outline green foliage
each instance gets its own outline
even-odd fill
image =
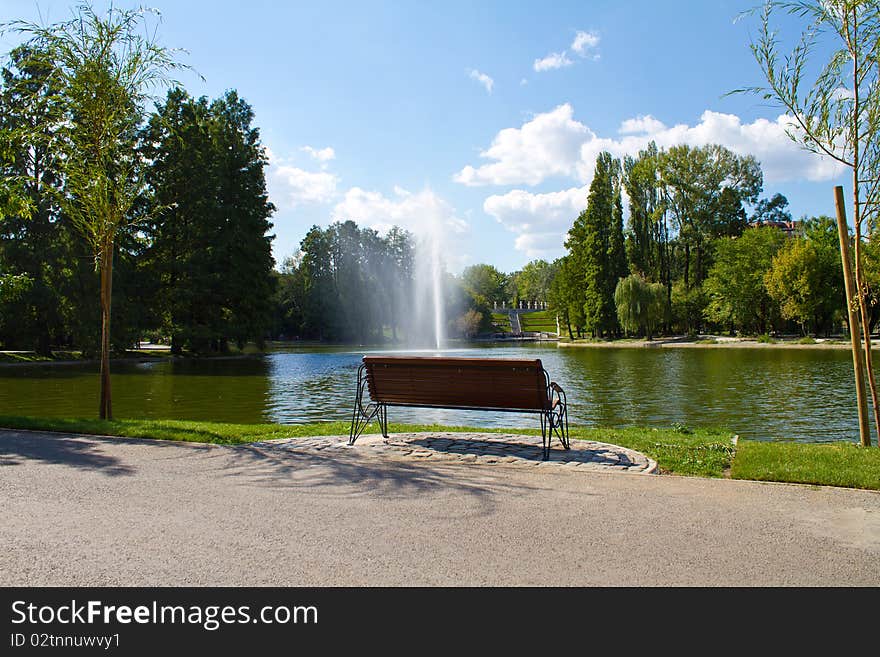
[[[683,280],[678,280],[673,284],[671,300],[673,320],[678,330],[689,335],[696,335],[700,326],[709,300],[702,286],[687,288]]]
[[[624,157],[622,183],[629,199],[629,223],[627,231],[627,258],[634,273],[639,273],[651,280],[668,282],[668,257],[669,235],[665,212],[663,212],[661,190],[658,175],[659,154],[656,144],[652,141],[646,150],[640,152],[638,158],[634,159],[630,156]]]
[[[573,328],[579,332],[583,326],[582,319],[582,289],[577,278],[575,261],[572,255],[568,255],[553,262],[557,272],[551,283],[548,298],[549,309],[560,318],[561,327],[564,327],[570,339],[574,339]]]
[[[507,300],[515,305],[521,300],[530,301],[548,301],[550,286],[556,273],[556,266],[543,260],[535,260],[526,264],[521,271],[511,274],[507,281]]]
[[[270,327],[273,310],[274,283],[269,217],[275,208],[268,202],[264,172],[267,162],[257,129],[252,127],[253,111],[233,90],[210,104],[205,97],[195,100],[179,89],[173,89],[151,118],[142,135],[142,155],[152,163],[145,176],[150,190],[144,211],[149,218],[144,231],[150,243],[146,259],[159,280],[152,291],[164,334],[171,336],[174,353],[187,349],[199,352],[223,350],[228,340],[242,344],[249,340],[261,341]]]
[[[507,296],[506,290],[507,276],[490,264],[476,264],[465,268],[461,275],[461,280],[465,290],[474,297],[482,297],[490,305],[496,303],[500,306]]]
[[[467,310],[455,320],[455,325],[458,332],[465,338],[471,338],[479,333],[484,322],[484,314],[471,308]]]
[[[724,326],[729,326],[744,332],[754,332],[765,333],[774,327],[778,313],[778,307],[767,291],[764,281],[765,272],[769,270],[774,257],[784,244],[785,236],[779,229],[772,227],[760,227],[747,230],[738,238],[719,239],[716,245],[715,261],[706,280],[705,287],[709,302],[705,312],[707,318]]]
[[[796,321],[805,330],[812,330],[815,336],[822,332],[827,335],[830,331],[836,315],[845,307],[845,297],[836,223],[826,216],[810,221],[805,227],[804,234],[788,242],[773,259],[771,268],[766,272],[764,280],[768,293],[779,305],[782,317]]]
[[[738,236],[744,229],[747,223],[741,203],[755,201],[762,188],[763,176],[757,160],[751,156],[739,156],[717,143],[694,148],[687,145],[674,146],[660,154],[658,169],[666,208],[671,214],[678,229],[678,236],[684,251],[683,273],[685,286],[700,285],[704,279],[709,265],[706,245],[708,240],[724,236]]]
[[[750,221],[759,225],[771,222],[790,222],[792,218],[791,214],[785,209],[789,203],[787,198],[779,193],[775,193],[771,199],[761,199],[756,205]]]
[[[619,329],[614,301],[614,290],[619,279],[626,275],[627,269],[623,233],[621,195],[621,162],[612,158],[611,153],[603,152],[597,157],[596,166],[587,201],[587,207],[575,221],[566,244],[571,256],[570,265],[573,269],[574,285],[569,287],[577,290],[577,281],[583,286],[580,295],[582,300],[583,326],[595,335],[615,335]],[[569,320],[580,319],[576,310],[569,308]],[[576,293],[570,295],[576,303]]]
[[[631,333],[641,332],[650,339],[658,325],[662,322],[666,299],[666,291],[662,285],[649,283],[642,277],[632,273],[629,277],[620,279],[615,290],[614,298],[619,321],[624,330]]]

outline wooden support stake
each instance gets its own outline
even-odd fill
[[[865,385],[864,364],[861,346],[860,328],[857,304],[859,303],[850,262],[849,247],[849,234],[846,219],[845,205],[842,186],[835,186],[835,203],[842,265],[845,284],[847,308],[847,318],[851,340],[854,372],[859,419],[860,442],[862,446],[870,446],[871,441],[867,401]]]

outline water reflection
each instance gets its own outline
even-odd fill
[[[652,425],[724,426],[750,439],[857,440],[857,419],[851,392],[851,362],[846,350],[720,349],[652,349],[558,348],[554,345],[518,344],[443,351],[445,355],[526,358],[541,358],[547,370],[568,392],[571,422],[595,426]],[[119,417],[169,418],[243,422],[298,423],[319,420],[349,420],[354,399],[356,371],[365,352],[348,348],[290,349],[252,358],[113,364],[114,412]],[[0,414],[91,417],[96,414],[99,382],[96,365],[0,366]],[[390,421],[462,425],[539,427],[534,415],[399,408],[389,410]]]

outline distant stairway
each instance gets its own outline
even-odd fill
[[[512,310],[509,314],[511,329],[512,333],[516,335],[521,335],[522,331],[519,314],[516,310]]]

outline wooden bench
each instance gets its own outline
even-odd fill
[[[349,444],[353,444],[374,417],[379,423],[383,437],[388,437],[387,408],[397,406],[531,413],[540,415],[544,461],[548,459],[551,439],[556,434],[565,449],[569,449],[566,395],[561,387],[550,379],[540,360],[390,356],[364,356],[362,365],[358,369],[356,398],[352,419]]]

